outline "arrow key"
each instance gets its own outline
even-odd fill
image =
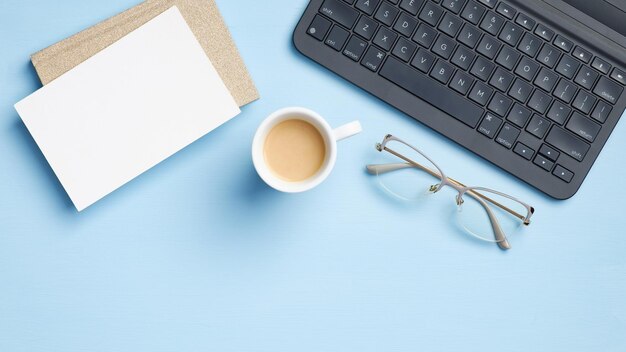
[[[551,171],[554,165],[554,163],[546,158],[538,154],[534,160],[534,164],[549,172]]]
[[[514,152],[524,158],[530,161],[535,151],[527,146],[523,144],[518,142],[515,148],[514,147]]]
[[[551,161],[556,161],[558,158],[560,154],[559,152],[545,144],[540,148],[539,153]]]
[[[567,183],[571,182],[574,176],[574,173],[566,169],[560,165],[557,165],[553,173],[553,175],[554,175],[562,180]]]

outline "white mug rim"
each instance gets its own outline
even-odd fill
[[[263,181],[271,187],[279,191],[287,193],[298,193],[307,191],[316,187],[326,180],[334,168],[337,156],[337,142],[333,134],[333,130],[328,123],[321,115],[314,111],[303,107],[287,107],[278,110],[269,115],[261,124],[256,131],[252,146],[253,163],[256,170]],[[283,180],[276,176],[270,169],[265,161],[264,152],[264,146],[267,135],[271,129],[279,123],[287,120],[294,119],[289,116],[297,115],[299,119],[313,124],[323,136],[326,148],[326,157],[323,165],[317,173],[306,180],[295,182],[291,182]]]

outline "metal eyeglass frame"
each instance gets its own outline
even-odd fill
[[[507,250],[511,248],[506,236],[495,214],[487,202],[498,207],[522,221],[525,226],[530,225],[532,216],[534,213],[534,208],[512,196],[487,188],[481,187],[468,187],[452,178],[447,177],[438,165],[430,158],[417,148],[392,135],[386,135],[382,143],[376,144],[376,149],[380,152],[385,151],[405,161],[405,163],[398,163],[374,165],[368,165],[367,169],[370,174],[377,175],[408,168],[416,168],[424,171],[436,178],[440,179],[440,183],[430,187],[429,192],[436,193],[446,186],[449,186],[458,192],[456,199],[456,203],[459,207],[464,203],[463,196],[467,195],[475,199],[485,210],[489,218],[497,244],[502,249]],[[387,144],[391,141],[396,141],[405,145],[419,154],[431,163],[437,170],[432,170],[387,147]],[[479,191],[489,192],[507,198],[520,204],[528,211],[525,216],[516,212],[508,207],[481,193]]]

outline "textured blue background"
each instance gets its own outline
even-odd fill
[[[623,202],[626,197],[624,157],[626,122],[619,125],[577,197],[563,203],[551,200],[300,56],[291,46],[291,33],[307,2],[303,0],[217,1],[263,97],[238,117],[79,215],[11,106],[40,87],[28,57],[32,53],[135,4],[136,0],[68,0],[60,1],[2,0],[0,7],[0,351],[482,351],[626,351],[626,243]],[[403,207],[384,197],[362,167],[378,157],[372,145],[391,132],[417,144],[437,160],[448,173],[470,184],[486,185],[515,194],[537,206],[535,221],[525,234],[513,238],[511,252],[461,236],[451,221],[452,193],[441,193],[423,207]],[[334,125],[360,118],[365,132],[341,145],[336,170],[322,187],[302,195],[281,195],[262,185],[252,167],[249,150],[255,128],[270,111],[290,105],[306,106],[322,113]]]

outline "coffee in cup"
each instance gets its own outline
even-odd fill
[[[281,122],[272,128],[267,135],[264,145],[264,158],[267,165],[274,175],[288,182],[298,182],[303,181],[313,176],[322,168],[326,155],[326,146],[322,135],[315,126],[306,121],[296,118]]]
[[[325,180],[333,169],[337,155],[337,141],[352,136],[362,131],[358,120],[333,130],[321,116],[310,110],[302,108],[285,108],[274,113],[265,120],[258,129],[253,142],[252,150],[254,166],[261,178],[270,186],[280,191],[291,193],[301,192],[314,188]]]

